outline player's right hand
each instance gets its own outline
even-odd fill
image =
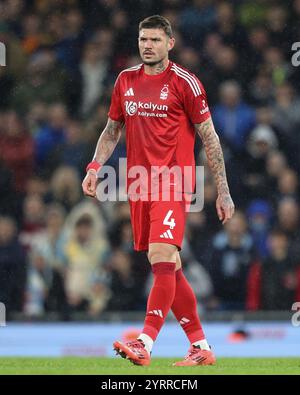
[[[94,197],[95,199],[96,195],[97,179],[97,174],[95,170],[91,169],[89,169],[82,183],[82,185],[83,193],[87,196]]]
[[[222,193],[218,195],[216,203],[216,207],[219,218],[223,225],[230,219],[231,219],[234,213],[235,209],[235,207],[231,197],[229,193]]]

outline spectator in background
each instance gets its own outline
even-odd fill
[[[63,253],[65,240],[65,236],[63,231],[64,223],[66,215],[65,211],[63,207],[57,203],[54,203],[47,206],[45,220],[45,229],[42,234],[35,238],[34,247],[37,250],[41,252],[51,267],[56,269],[62,277],[64,274],[63,257]]]
[[[189,42],[192,46],[198,50],[202,45],[203,38],[207,32],[211,29],[215,20],[215,7],[213,3],[209,0],[193,0],[189,6],[183,8],[178,18],[180,31],[185,41],[185,42]]]
[[[225,230],[218,233],[213,240],[213,246],[211,252],[211,257],[206,266],[210,274],[214,288],[214,299],[213,303],[216,309],[231,310],[244,310],[246,306],[248,294],[247,285],[251,266],[256,262],[256,254],[254,248],[253,240],[247,230],[247,223],[245,217],[242,212],[236,212],[233,218],[229,222],[225,224]]]
[[[285,138],[288,143],[287,148],[288,146],[287,154],[290,161],[298,170],[300,167],[299,156],[300,140],[298,134],[300,123],[300,113],[299,111],[300,101],[299,97],[294,88],[288,83],[283,83],[276,88],[275,97],[275,102],[273,106],[273,125],[276,126]]]
[[[41,177],[37,175],[34,175],[27,181],[26,186],[26,195],[37,195],[41,197],[44,202],[48,203],[47,199],[46,198],[48,192],[49,194],[49,185],[48,181]]]
[[[120,202],[116,204],[116,215],[115,220],[112,224],[110,230],[108,231],[110,244],[111,244],[112,248],[127,254],[131,262],[132,276],[134,282],[140,285],[140,289],[141,295],[143,292],[143,287],[146,281],[148,274],[150,270],[148,261],[146,255],[139,253],[133,249],[133,242],[132,227],[130,219],[130,213],[129,206],[128,202]],[[138,303],[143,310],[143,303]],[[142,300],[140,295],[139,301]]]
[[[100,215],[95,216],[95,209],[86,206],[86,207],[71,213],[68,219],[68,231],[66,228],[66,236],[69,238],[65,245],[64,254],[64,262],[66,269],[65,288],[66,286],[67,299],[72,311],[88,311],[90,307],[91,290],[97,282],[99,278],[106,278],[106,262],[108,251],[108,245],[102,230],[102,233],[99,227],[101,222]]]
[[[41,129],[46,125],[47,121],[47,117],[48,109],[46,104],[40,101],[36,101],[38,102],[33,103],[31,107],[30,106],[29,111],[26,115],[26,116],[25,120],[31,135],[35,136],[38,132]]]
[[[103,30],[97,32],[89,42],[85,45],[82,58],[79,67],[82,84],[81,91],[81,100],[80,109],[82,117],[87,117],[95,107],[96,104],[100,99],[105,88],[105,82],[108,77],[109,67],[109,61],[112,49],[113,35],[111,31],[107,30]]]
[[[274,4],[273,6],[268,8],[266,15],[266,24],[270,35],[271,43],[285,49],[289,48],[293,38],[290,24],[288,22],[288,14],[286,8],[280,4]]]
[[[261,23],[251,28],[248,39],[249,41],[249,50],[248,59],[253,73],[256,73],[258,68],[257,66],[262,62],[263,55],[265,50],[267,49],[270,44],[270,40],[268,30]],[[252,79],[255,74],[251,74]]]
[[[50,201],[54,201],[59,203],[68,211],[78,203],[79,203],[82,197],[80,191],[80,178],[78,172],[73,167],[67,166],[59,166],[53,174],[51,181],[51,189],[48,198]]]
[[[17,80],[22,77],[27,64],[27,58],[22,48],[20,40],[16,36],[12,31],[11,27],[9,26],[8,22],[2,20],[1,17],[0,24],[0,42],[4,44],[6,49],[6,59],[14,59],[9,65],[9,71],[13,78]],[[5,12],[3,8],[0,12]]]
[[[285,156],[284,153],[278,150],[273,150],[268,154],[266,164],[266,168],[268,176],[273,180],[277,181],[285,169],[287,169],[287,161]]]
[[[286,82],[286,83],[281,84],[276,88],[275,95],[275,101],[273,109],[273,123],[277,126],[279,130],[282,130],[285,135],[292,138],[299,126],[300,122],[299,106],[300,100],[294,88],[290,83]]]
[[[279,202],[277,210],[277,226],[288,236],[289,242],[289,248],[291,259],[295,262],[300,264],[300,241],[299,210],[299,206],[298,202],[294,199],[290,197],[285,197]]]
[[[35,239],[40,237],[45,230],[45,204],[41,196],[37,194],[32,194],[26,196],[23,202],[23,216],[22,223],[19,236],[20,241],[23,247],[28,251],[33,247],[35,243]]]
[[[278,141],[275,134],[271,127],[267,125],[259,124],[250,133],[247,144],[247,150],[245,160],[245,173],[243,181],[247,192],[248,199],[263,198],[267,199],[269,194],[266,171],[266,160],[269,153],[278,147]]]
[[[268,253],[267,240],[269,232],[271,227],[272,213],[272,209],[270,205],[267,201],[263,200],[255,199],[250,204],[247,210],[247,214],[249,227],[253,240],[255,248],[260,258],[265,258]]]
[[[34,53],[41,46],[45,43],[46,37],[41,32],[41,26],[42,22],[40,16],[31,12],[30,14],[24,16],[22,22],[22,38],[21,45],[22,43],[22,48],[25,54],[30,55]]]
[[[120,70],[125,68],[125,64],[128,56],[132,55],[136,53],[133,43],[135,43],[136,39],[136,35],[135,26],[130,23],[130,15],[124,10],[118,7],[113,14],[111,20],[111,31],[114,35],[114,50],[113,54],[114,60],[113,65],[113,71],[117,72]],[[126,35],[126,40],[123,39]]]
[[[88,153],[88,149],[87,144],[85,140],[83,124],[78,120],[74,119],[70,119],[66,124],[64,135],[66,140],[61,144],[60,144],[52,151],[48,161],[48,167],[55,169],[57,166],[57,164],[62,164],[63,166],[72,167],[81,175],[87,162]]]
[[[184,64],[187,69],[188,69],[195,74],[197,74],[201,68],[200,63],[200,59],[199,55],[197,51],[191,47],[184,47],[178,54],[178,63],[180,64]]]
[[[65,239],[63,232],[63,228],[65,217],[65,213],[63,207],[57,204],[47,206],[45,217],[45,227],[44,231],[35,237],[30,256],[30,264],[28,272],[27,303],[25,310],[26,314],[31,315],[42,314],[48,311],[59,312],[62,319],[67,318],[68,311],[64,286],[65,270],[63,263],[63,255]]]
[[[52,36],[55,41],[53,46],[55,50],[58,60],[69,73],[73,76],[73,73],[78,66],[78,63],[80,59],[81,50],[88,35],[88,31],[83,28],[84,24],[84,17],[78,8],[73,7],[69,8],[66,8],[64,12],[58,16],[54,11],[53,16],[57,21],[51,29]],[[60,24],[58,29],[56,24]],[[58,31],[60,34],[56,35]]]
[[[41,252],[37,248],[33,248],[29,254],[29,264],[27,276],[26,297],[26,302],[24,307],[24,311],[26,315],[33,317],[34,316],[41,316],[46,312],[45,306],[48,295],[52,282],[52,275],[53,275],[51,267]]]
[[[271,46],[265,49],[263,59],[264,59],[264,63],[262,67],[266,69],[272,79],[274,85],[277,86],[283,83],[288,80],[292,73],[292,65],[286,60],[284,55],[284,51],[279,48],[274,46]]]
[[[110,232],[110,241],[112,246],[118,248],[119,248],[123,251],[125,251],[129,252],[133,251],[133,240],[131,223],[130,218],[119,218],[113,225]]]
[[[241,89],[238,83],[234,81],[227,81],[220,85],[220,103],[213,108],[213,119],[215,124],[221,138],[235,154],[241,153],[244,151],[245,143],[250,132],[255,125],[255,111],[241,100]]]
[[[11,217],[0,216],[0,301],[5,304],[8,317],[13,312],[21,312],[23,308],[25,291],[26,277],[26,256],[20,243],[18,242],[17,237],[16,225],[14,221]]]
[[[19,36],[21,27],[20,22],[21,19],[25,10],[25,3],[19,0],[8,0],[4,2],[3,2],[5,7],[4,8],[1,15],[8,25],[10,29],[10,31]]]
[[[14,79],[12,75],[10,73],[7,67],[0,67],[0,89],[1,93],[0,98],[0,111],[4,110],[8,108],[12,90],[14,85]]]
[[[66,75],[56,61],[56,57],[54,51],[50,49],[43,49],[31,57],[26,67],[24,67],[26,73],[24,77],[14,88],[12,93],[11,104],[21,112],[24,116],[35,101],[42,101],[49,104],[53,104],[56,102],[64,102],[66,99],[66,93],[65,89],[66,85]]]
[[[293,0],[293,3],[291,11],[292,11],[290,17],[291,25],[293,29],[294,38],[296,39],[297,37],[297,35],[300,31],[300,1],[298,0]]]
[[[299,195],[299,180],[297,174],[293,169],[288,168],[283,170],[278,179],[278,200],[284,199],[285,197],[289,197],[294,199],[296,201]]]
[[[0,157],[8,168],[11,170],[13,177],[16,192],[22,195],[25,191],[26,182],[32,174],[34,162],[33,163],[34,149],[34,145],[32,137],[27,133],[23,122],[15,111],[12,110],[7,112],[3,119],[4,124],[0,126],[2,132],[0,135]]]
[[[205,210],[198,212],[190,212],[188,215],[187,228],[186,235],[188,244],[192,254],[195,258],[199,262],[206,266],[209,254],[209,251],[212,245],[212,240],[214,232],[212,228],[209,226],[207,216]]]
[[[95,111],[91,117],[86,121],[85,126],[86,124],[85,133],[85,140],[88,144],[89,148],[91,152],[90,153],[92,156],[92,150],[90,147],[97,142],[98,138],[99,138],[99,134],[98,130],[100,130],[105,127],[107,120],[107,113],[109,109],[109,105],[107,101],[105,100],[101,100],[95,109]]]
[[[247,55],[249,48],[248,36],[243,26],[239,24],[235,13],[233,4],[230,2],[223,1],[217,4],[216,11],[216,30],[221,37],[223,42],[228,46],[232,45],[233,40],[234,41],[236,50],[243,56]]]
[[[213,52],[211,60],[213,69],[212,71],[215,79],[215,83],[214,88],[218,92],[220,85],[225,82],[235,80],[239,84],[244,81],[244,77],[241,73],[241,67],[238,55],[236,51],[232,47],[222,44],[214,54]]]
[[[41,170],[43,170],[46,175],[51,171],[55,170],[48,167],[48,163],[51,159],[51,154],[55,152],[55,150],[61,149],[62,145],[65,143],[66,135],[65,137],[68,118],[66,107],[61,103],[56,103],[49,107],[48,112],[48,122],[38,130],[35,136],[35,141],[36,163],[37,167]]]
[[[92,281],[90,291],[88,297],[89,302],[88,315],[94,317],[99,317],[100,314],[107,309],[107,306],[112,295],[110,287],[110,278],[106,276],[96,276]]]
[[[259,71],[250,82],[248,91],[247,93],[248,99],[253,105],[262,106],[266,106],[271,104],[274,96],[274,88],[273,83],[271,77],[267,71],[263,70],[259,70]]]
[[[11,215],[14,219],[20,220],[21,213],[20,201],[16,199],[16,194],[14,188],[14,184],[12,174],[10,170],[6,167],[1,158],[0,159],[0,192],[1,190],[0,197],[0,215]]]
[[[251,0],[245,0],[242,2],[238,2],[238,11],[240,18],[239,18],[243,26],[247,27],[248,29],[254,26],[263,24],[265,22],[266,14],[267,10],[268,0],[262,0],[258,2],[254,2]]]
[[[274,206],[277,206],[278,201],[277,200],[277,191],[278,181],[281,176],[287,167],[287,160],[283,152],[276,150],[272,150],[268,155],[266,159],[266,167],[265,169],[267,178],[268,188],[269,193],[268,194],[269,201],[273,203]]]
[[[261,266],[261,280],[260,293],[261,303],[260,307],[265,310],[290,310],[293,303],[295,302],[297,293],[299,294],[300,284],[300,265],[295,266],[289,254],[289,243],[287,235],[282,231],[274,228],[269,235],[269,248],[270,254],[263,262]]]
[[[111,289],[112,295],[107,308],[112,311],[127,311],[136,310],[139,305],[142,304],[142,295],[140,283],[136,281],[136,277],[134,273],[132,259],[129,253],[120,249],[118,249],[113,252],[108,264],[111,280]]]

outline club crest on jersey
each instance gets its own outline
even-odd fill
[[[137,110],[138,107],[136,102],[132,101],[125,101],[125,105],[126,113],[130,116],[134,116],[132,115],[136,114]]]
[[[169,93],[168,89],[168,85],[166,83],[161,90],[160,95],[160,99],[165,100],[168,98],[168,93]]]

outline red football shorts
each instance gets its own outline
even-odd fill
[[[183,194],[180,201],[176,201],[172,196],[169,201],[150,201],[152,200],[145,201],[139,200],[135,201],[129,200],[134,242],[134,249],[140,251],[149,250],[149,243],[167,243],[177,246],[180,251],[184,234],[186,217],[190,204]]]

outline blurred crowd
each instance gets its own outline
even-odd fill
[[[273,1],[161,0],[89,0],[5,0],[0,2],[0,41],[6,45],[7,66],[0,69],[0,301],[6,304],[8,314],[19,312],[31,317],[57,311],[63,319],[69,319],[74,311],[96,317],[107,311],[143,311],[148,291],[152,280],[146,254],[134,252],[128,202],[99,202],[82,196],[81,185],[86,165],[92,158],[97,140],[106,123],[110,97],[115,78],[122,69],[140,63],[137,48],[138,21],[149,15],[160,13],[170,20],[175,32],[176,45],[169,57],[196,74],[205,86],[215,126],[222,142],[229,183],[236,209],[235,217],[223,227],[219,222],[215,210],[216,191],[200,141],[196,141],[195,152],[197,163],[205,166],[205,202],[203,211],[189,214],[182,254],[184,270],[195,291],[201,310],[290,310],[293,302],[300,301],[300,210],[299,202],[300,138],[300,68],[292,65],[292,43],[300,41],[300,0]],[[118,159],[127,155],[123,136],[108,163],[118,171]]]

